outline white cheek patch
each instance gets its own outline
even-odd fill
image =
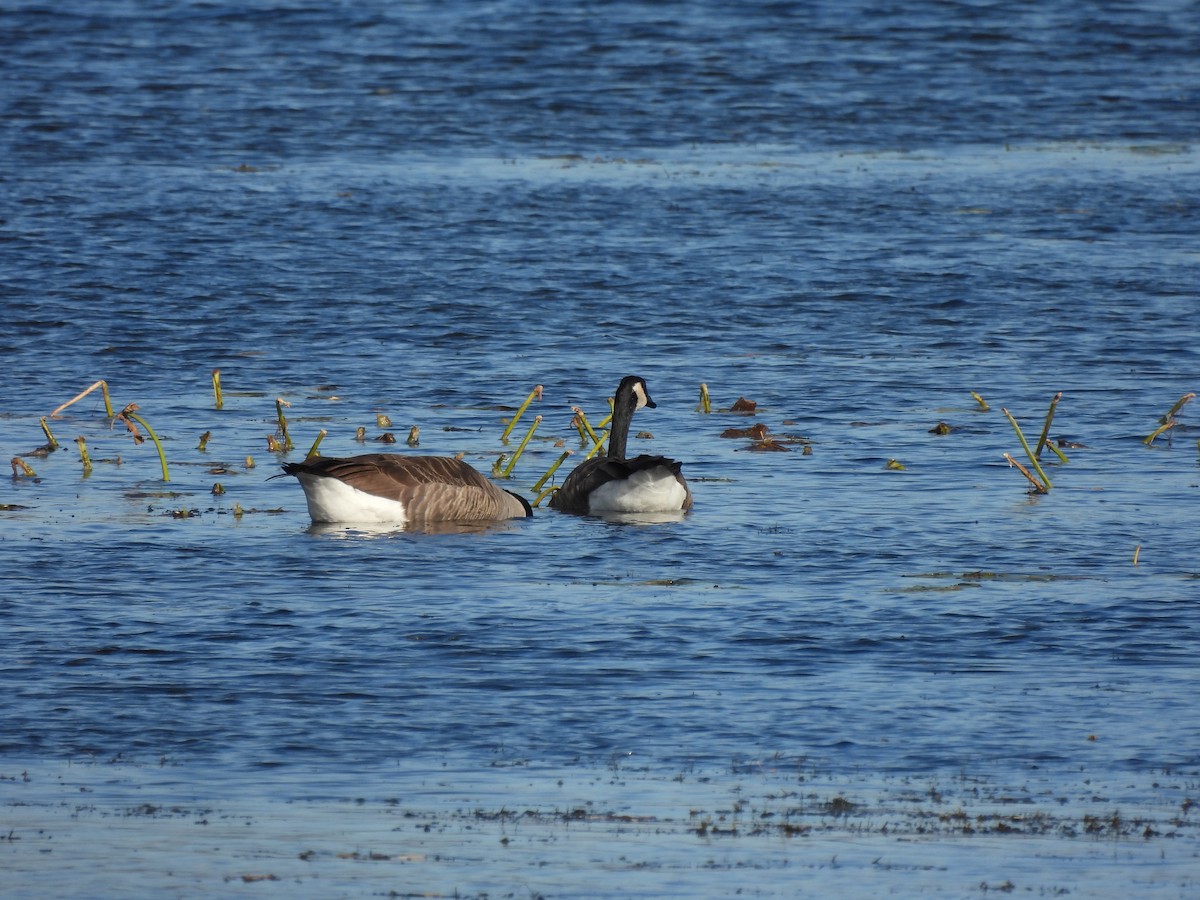
[[[636,409],[641,409],[646,407],[648,400],[644,386],[640,383],[636,383],[633,388],[636,401]]]

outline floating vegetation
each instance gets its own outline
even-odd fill
[[[419,437],[420,431],[419,426],[413,425],[410,429],[406,442],[411,447],[415,447],[419,446]]]
[[[890,458],[885,464],[885,469],[893,471],[903,471],[906,469],[905,465],[896,459]]]
[[[376,425],[378,428],[385,429],[392,427],[392,421],[388,415],[380,413],[376,415]]]
[[[757,410],[757,402],[741,396],[726,410],[721,411],[742,415],[753,415]]]
[[[970,395],[976,402],[980,411],[985,412],[990,411],[990,407],[986,400],[978,393],[971,390]]]
[[[211,439],[212,435],[211,429],[201,435],[197,449],[200,452],[206,452],[207,442]]]
[[[943,421],[939,421],[934,427],[929,430],[929,433],[937,435],[947,435],[951,433],[953,429],[949,424]]]

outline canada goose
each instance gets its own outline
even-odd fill
[[[532,516],[531,506],[520,496],[499,488],[466,462],[454,458],[387,454],[366,454],[348,458],[312,457],[301,462],[283,463],[284,474],[296,476],[305,493],[310,515],[314,523],[409,523],[417,525],[436,522],[476,522]]]
[[[575,514],[676,512],[692,508],[692,496],[681,470],[681,463],[663,456],[641,455],[631,459],[625,459],[627,437],[634,412],[643,407],[656,408],[642,377],[630,375],[623,378],[615,394],[607,455],[587,460],[575,468],[550,499],[551,508]]]

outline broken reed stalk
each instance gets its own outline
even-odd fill
[[[36,478],[36,473],[29,464],[19,457],[12,457],[11,462],[14,479],[20,476],[31,478]]]
[[[543,500],[548,496],[559,490],[559,486],[552,486],[547,488],[537,495],[535,499],[530,505],[535,508],[539,508]]]
[[[212,371],[212,382],[214,394],[215,406],[217,410],[223,409],[223,398],[220,381],[220,370],[215,367]]]
[[[566,450],[560,456],[549,468],[543,476],[530,488],[536,493],[540,492],[545,484],[554,474],[566,459],[574,453],[570,450]]]
[[[75,440],[79,448],[84,477],[90,475],[92,468],[92,464],[87,449],[84,436],[78,436]]]
[[[581,441],[586,441],[589,437],[593,443],[600,440],[582,409],[578,405],[571,408],[575,415],[578,424],[577,426],[580,433]]]
[[[206,452],[207,442],[211,439],[212,435],[211,430],[208,430],[201,435],[197,449],[200,452]]]
[[[503,478],[510,478],[517,462],[517,461],[539,425],[542,419],[542,415],[536,415],[530,427],[511,458],[503,472]]]
[[[419,437],[420,431],[419,426],[413,425],[410,429],[406,442],[408,446],[413,447],[419,446]]]
[[[48,443],[47,446],[49,450],[56,450],[59,446],[47,424],[47,417],[41,417],[40,422],[43,431],[47,438]]]
[[[280,431],[283,438],[283,442],[282,446],[285,453],[295,448],[288,432],[287,421],[283,411],[284,406],[290,407],[291,404],[281,398],[276,398],[277,417]]]
[[[319,455],[319,446],[324,437],[328,434],[326,429],[321,429],[306,455],[306,459],[314,457]]]
[[[1060,390],[1051,400],[1041,434],[1035,449],[1035,456],[1040,459],[1041,452],[1046,446],[1049,431],[1057,405],[1061,400],[1063,395]]]
[[[1176,403],[1164,416],[1159,419],[1160,423],[1165,424],[1173,420],[1175,416],[1182,408],[1186,404],[1196,397],[1196,393],[1190,392],[1181,397]]]
[[[1019,462],[1009,453],[1004,453],[1003,455],[1010,465],[1017,468],[1032,484],[1036,492],[1044,494],[1049,490],[1048,486],[1042,483],[1024,466]]]
[[[585,461],[594,457],[603,446],[605,441],[609,437],[609,432],[605,431],[603,437],[599,438],[589,451],[585,457]]]
[[[543,393],[543,386],[539,384],[534,387],[523,403],[519,407],[503,432],[501,436],[501,443],[506,442],[510,434],[519,420],[535,397],[540,401]]]
[[[1044,484],[1041,492],[1045,493],[1052,487],[1052,483],[1043,471],[1037,458],[1032,452],[1024,435],[1015,419],[1006,408],[1002,408],[1002,412],[1006,417],[1014,429],[1021,444],[1034,469],[1037,473]],[[1018,463],[1018,468],[1021,468]]]
[[[1171,419],[1157,428],[1143,439],[1143,443],[1148,446],[1152,444],[1155,439],[1162,434],[1175,427],[1178,423],[1176,419]]]
[[[990,411],[990,407],[986,400],[981,395],[974,391],[970,391],[970,394],[977,403],[981,411]]]
[[[711,413],[711,404],[709,392],[706,383],[701,383],[699,388],[700,394],[700,402],[697,410],[707,415]]]
[[[111,419],[115,417],[114,416],[107,384],[105,380],[99,380],[72,399],[61,405],[50,414],[50,418],[56,418],[62,410],[78,401],[99,387],[102,391],[107,417]]]
[[[159,456],[162,469],[163,481],[170,481],[167,461],[165,453],[161,443],[156,434],[144,419],[135,412],[138,408],[137,404],[132,403],[123,409],[118,417],[124,419],[132,419],[141,425],[148,433],[155,445]]]

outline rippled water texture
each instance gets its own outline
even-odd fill
[[[0,452],[28,463],[0,488],[0,773],[14,863],[33,886],[46,868],[36,828],[87,840],[63,793],[98,789],[55,766],[122,761],[92,812],[101,821],[141,802],[212,809],[238,795],[272,825],[269,844],[292,859],[309,835],[273,803],[348,822],[344,798],[410,810],[466,830],[524,803],[564,846],[550,896],[635,817],[661,824],[663,864],[688,887],[741,791],[758,814],[800,824],[760,831],[724,863],[752,868],[764,895],[784,896],[811,829],[890,843],[879,821],[959,823],[948,804],[969,807],[991,859],[1020,855],[1018,875],[946,863],[907,857],[895,884],[916,894],[993,886],[1091,891],[1075,836],[1161,840],[1123,859],[1158,876],[1121,881],[1117,895],[1187,896],[1200,725],[1196,712],[1198,453],[1194,402],[1148,446],[1161,417],[1200,383],[1200,158],[1195,149],[1200,23],[1194,3],[1010,4],[362,4],[343,5],[179,3],[9,4],[0,14]],[[283,410],[299,457],[323,430],[326,456],[378,450],[383,431],[488,471],[542,415],[508,486],[525,493],[566,447],[583,453],[571,407],[598,423],[620,376],[643,374],[659,406],[636,416],[630,449],[683,459],[697,507],[680,523],[621,524],[539,511],[533,520],[436,534],[309,528],[302,494],[267,445]],[[41,456],[42,418],[101,378],[118,409],[133,402],[164,444],[169,482],[152,447],[109,425],[98,390],[46,421],[64,449]],[[1051,492],[1035,496],[1002,454],[1028,460],[1002,408],[1036,441],[1055,393],[1062,393],[1050,431],[1070,461],[1042,452]],[[533,870],[485,857],[469,878],[431,877],[403,888],[479,894]],[[1022,832],[1069,843],[1059,864],[1002,841],[1017,799],[1049,817]],[[805,856],[806,872],[835,894],[886,890],[868,858],[845,884]],[[615,894],[663,896],[670,878],[625,864]],[[503,423],[536,383],[545,393],[502,444]],[[776,439],[776,453],[724,432],[759,423]],[[591,836],[569,824],[582,797],[598,811]],[[777,803],[815,780],[826,786],[795,808]],[[211,370],[220,369],[225,408],[214,409]],[[75,438],[84,437],[95,468],[84,476]],[[750,417],[728,411],[741,396],[758,404]],[[345,893],[382,889],[349,876]],[[701,383],[715,411],[697,411]]]

